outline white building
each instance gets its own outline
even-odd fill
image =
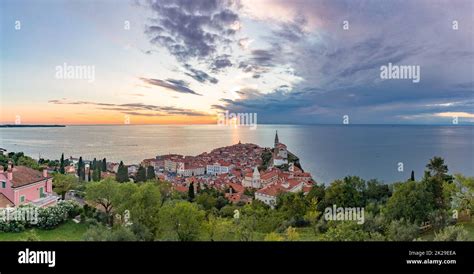
[[[244,187],[259,188],[261,187],[261,182],[260,173],[258,170],[257,166],[255,166],[253,173],[247,173],[242,181],[242,184]]]
[[[127,165],[128,173],[129,174],[133,174],[137,172],[138,170],[138,165],[129,165],[128,167]]]
[[[221,174],[225,174],[230,172],[230,166],[232,165],[225,163],[222,164],[218,163],[213,163],[215,164],[207,165],[206,168],[206,173],[209,174],[214,175]]]
[[[196,176],[200,175],[204,175],[205,171],[205,170],[204,166],[194,166],[187,163],[182,162],[178,162],[177,165],[177,174],[185,177]]]

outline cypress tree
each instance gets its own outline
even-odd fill
[[[411,176],[410,179],[411,181],[415,181],[415,177],[413,169],[411,172]]]
[[[77,173],[78,177],[82,178],[81,177],[81,172],[83,163],[82,159],[82,155],[79,159],[77,166]]]
[[[97,167],[93,170],[92,176],[92,180],[95,181],[100,181],[101,179],[101,175],[100,171],[101,173],[99,166],[95,166]]]
[[[108,171],[107,170],[106,158],[103,158],[102,163],[102,171],[104,172]]]
[[[194,182],[190,183],[188,191],[188,199],[190,202],[194,200],[195,196],[194,189],[194,183],[192,183]]]
[[[62,153],[60,161],[60,172],[61,174],[65,174],[65,170],[64,157],[64,153]]]
[[[147,180],[152,180],[156,179],[156,176],[155,171],[153,166],[148,166],[146,174]]]
[[[122,161],[121,161],[119,165],[118,170],[116,176],[116,180],[119,182],[128,182],[129,180],[128,174],[128,170],[126,166],[125,167]]]
[[[138,169],[136,177],[136,182],[142,182],[146,181],[146,171],[144,167],[140,165],[140,167]]]

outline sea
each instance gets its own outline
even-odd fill
[[[337,179],[350,175],[355,175],[367,180],[376,179],[385,183],[391,183],[408,179],[413,169],[416,179],[420,179],[430,158],[437,156],[443,157],[451,174],[461,173],[467,176],[474,176],[474,126],[388,125],[259,125],[254,129],[242,126],[232,127],[213,125],[88,125],[44,128],[0,128],[0,147],[15,152],[22,152],[34,158],[59,159],[61,155],[77,157],[81,156],[85,159],[101,159],[105,157],[109,161],[123,161],[127,164],[138,164],[141,160],[163,154],[174,153],[186,155],[196,155],[216,148],[240,143],[253,143],[263,147],[271,147],[274,143],[275,134],[278,130],[279,141],[287,145],[288,150],[299,157],[303,170],[310,172],[318,183],[328,184]]]

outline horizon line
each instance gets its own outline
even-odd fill
[[[466,122],[462,123],[455,124],[449,123],[352,123],[348,124],[338,123],[277,123],[260,123],[256,125],[258,128],[258,125],[297,125],[303,126],[322,125],[348,126],[355,125],[367,125],[390,126],[474,126],[474,122]],[[21,127],[34,126],[199,126],[218,125],[215,123],[196,123],[192,124],[178,123],[167,124],[151,123],[141,123],[125,124],[121,123],[113,124],[71,124],[63,123],[65,124],[51,123],[35,123],[21,124],[1,123],[0,127],[5,126]],[[249,127],[252,125],[239,125],[237,127]],[[231,125],[223,127],[232,127]]]

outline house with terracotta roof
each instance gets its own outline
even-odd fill
[[[55,195],[52,190],[52,177],[48,175],[46,168],[42,172],[23,166],[14,166],[9,162],[6,172],[3,167],[0,167],[0,209],[9,206],[13,207],[25,204],[30,204],[42,207],[56,204],[60,196]]]
[[[296,179],[289,179],[287,180],[280,181],[272,183],[261,189],[255,192],[255,199],[263,202],[272,208],[276,207],[277,197],[280,193],[288,192],[292,192],[294,193],[302,191],[310,191],[309,185],[305,181]],[[305,186],[309,186],[306,189]]]

